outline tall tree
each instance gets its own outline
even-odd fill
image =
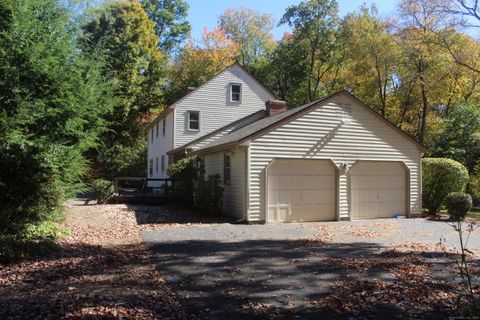
[[[143,6],[149,17],[155,24],[155,31],[158,37],[158,47],[168,53],[176,52],[189,35],[191,30],[191,26],[187,18],[189,6],[187,2],[183,0],[141,0]]]
[[[440,34],[439,39],[440,45],[447,49],[456,63],[461,66],[479,74],[480,72],[480,54],[477,49],[467,54],[465,54],[464,46],[458,41],[463,42],[458,36],[458,29],[468,30],[473,28],[475,31],[480,25],[480,8],[478,0],[445,0],[440,2],[435,2],[439,11],[447,15],[449,19],[450,28]]]
[[[144,137],[144,123],[149,113],[153,109],[161,107],[163,93],[162,89],[165,73],[166,56],[157,48],[158,40],[154,30],[154,24],[136,0],[110,2],[99,10],[95,18],[84,25],[82,43],[84,50],[92,55],[101,55],[105,57],[106,66],[103,70],[104,75],[116,85],[115,95],[116,101],[114,108],[104,119],[108,122],[109,131],[102,136],[102,143],[94,157],[94,163],[97,170],[97,174],[111,179],[120,174],[144,174],[146,141]]]
[[[391,97],[389,94],[394,81],[395,73],[397,72],[400,54],[400,48],[390,34],[391,26],[390,24],[376,17],[377,12],[375,6],[370,9],[362,5],[359,13],[353,13],[344,18],[343,27],[347,39],[346,43],[345,84],[349,88],[357,95],[379,112],[382,116],[386,116],[389,107],[393,107],[389,100]]]
[[[287,102],[288,106],[293,107],[297,106],[305,102],[305,80],[308,76],[308,64],[307,60],[308,56],[308,50],[303,46],[299,46],[295,38],[292,34],[285,34],[282,39],[278,44],[273,53],[272,58],[266,69],[265,76],[262,80],[271,87],[279,98]]]
[[[226,10],[219,18],[219,26],[225,34],[240,46],[239,62],[250,69],[254,69],[256,65],[264,63],[268,58],[274,49],[275,45],[272,32],[274,25],[274,21],[272,16],[267,14],[261,14],[249,8],[241,7],[237,9],[231,8]]]
[[[469,104],[463,104],[458,106],[445,118],[440,120],[443,129],[432,138],[431,145],[431,150],[432,156],[439,157],[445,157],[453,159],[460,162],[466,166],[469,171],[473,173],[476,165],[479,164],[480,152],[480,109],[477,105]]]
[[[312,0],[288,7],[279,24],[287,24],[294,28],[294,38],[298,46],[304,46],[308,52],[307,63],[307,73],[305,93],[305,101],[311,101],[324,94],[332,92],[335,89],[338,75],[344,55],[343,46],[344,42],[339,31],[338,5],[335,0]]]
[[[54,217],[65,193],[72,194],[81,187],[81,179],[88,167],[85,152],[96,145],[98,135],[103,131],[102,114],[110,109],[109,83],[98,73],[99,63],[86,57],[75,45],[76,29],[68,12],[58,0],[0,0],[0,204],[0,232],[12,232],[28,223],[34,223]]]
[[[181,55],[169,70],[169,78],[171,82],[169,88],[167,104],[171,104],[182,96],[186,94],[188,87],[196,87],[202,84],[211,78],[216,74],[230,65],[234,62],[240,51],[239,45],[226,36],[221,28],[216,28],[210,32],[205,27],[200,43],[195,43],[192,39],[186,46]]]
[[[400,5],[400,27],[396,35],[403,54],[406,72],[414,74],[419,87],[420,105],[417,136],[420,143],[424,143],[426,133],[427,117],[431,110],[432,103],[431,96],[429,91],[435,83],[433,75],[434,71],[438,67],[442,60],[438,53],[438,47],[436,44],[437,31],[442,29],[443,20],[437,5],[431,0],[404,0]]]

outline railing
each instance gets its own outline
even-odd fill
[[[170,178],[164,179],[154,179],[139,177],[119,177],[114,180],[115,194],[120,201],[126,201],[130,200],[135,201],[141,201],[145,202],[151,200],[155,201],[158,200],[165,200],[175,195],[175,180]]]

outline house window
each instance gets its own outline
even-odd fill
[[[159,133],[159,125],[157,122],[156,127],[156,136],[158,139]]]
[[[194,130],[198,131],[199,129],[199,123],[200,119],[199,115],[199,111],[188,111],[188,129],[190,130]]]
[[[157,156],[156,158],[155,165],[155,172],[158,173],[158,166],[159,168],[158,163],[159,161],[157,160],[159,160]]]
[[[152,127],[151,132],[151,143],[153,143],[154,135],[154,130]]]
[[[233,102],[240,102],[241,100],[241,85],[239,84],[230,84],[230,101]]]
[[[166,130],[166,121],[167,120],[163,119],[162,126],[162,136],[165,136]]]
[[[149,162],[149,176],[153,176],[153,159],[150,159]]]
[[[165,172],[165,155],[162,155],[161,158],[161,172]]]
[[[226,184],[230,184],[231,180],[231,157],[228,155],[224,155],[224,183]]]

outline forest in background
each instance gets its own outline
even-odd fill
[[[109,1],[99,4],[91,1],[65,0],[0,0],[0,233],[22,237],[57,234],[54,221],[61,217],[63,199],[121,175],[144,176],[147,170],[145,127],[161,110],[185,94],[188,87],[197,87],[237,60],[261,82],[292,108],[342,89],[348,90],[428,148],[427,156],[451,158],[464,164],[470,172],[469,192],[478,200],[480,187],[480,42],[469,34],[480,26],[480,9],[475,0],[401,0],[394,18],[380,18],[376,8],[363,6],[344,17],[339,17],[338,4],[333,0],[310,0],[288,7],[280,21],[274,21],[271,15],[246,8],[231,8],[219,16],[216,29],[204,31],[201,41],[190,40],[190,25],[187,18],[189,5],[183,0],[141,0]],[[274,40],[272,30],[278,24],[288,24],[293,31],[285,34],[279,42]]]

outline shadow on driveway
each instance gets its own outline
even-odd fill
[[[444,319],[450,315],[452,294],[455,290],[448,264],[443,255],[437,252],[417,253],[400,253],[373,243],[329,244],[299,239],[281,240],[269,239],[216,241],[207,239],[164,241],[160,232],[151,233],[147,232],[142,235],[153,252],[158,269],[182,301],[188,312],[201,319],[289,319],[293,318],[310,319],[350,319],[360,317],[380,319],[409,319],[413,318]],[[450,294],[431,303],[428,295],[446,291]],[[337,297],[331,297],[332,293],[351,300],[352,306],[339,301]],[[372,304],[370,298],[375,295],[377,303]],[[363,304],[360,309],[354,304]],[[339,309],[343,314],[336,313]]]
[[[223,215],[212,215],[202,214],[186,207],[174,204],[160,205],[151,205],[127,204],[128,209],[135,211],[137,223],[138,225],[161,224],[207,224],[230,223],[234,223],[237,219]]]

